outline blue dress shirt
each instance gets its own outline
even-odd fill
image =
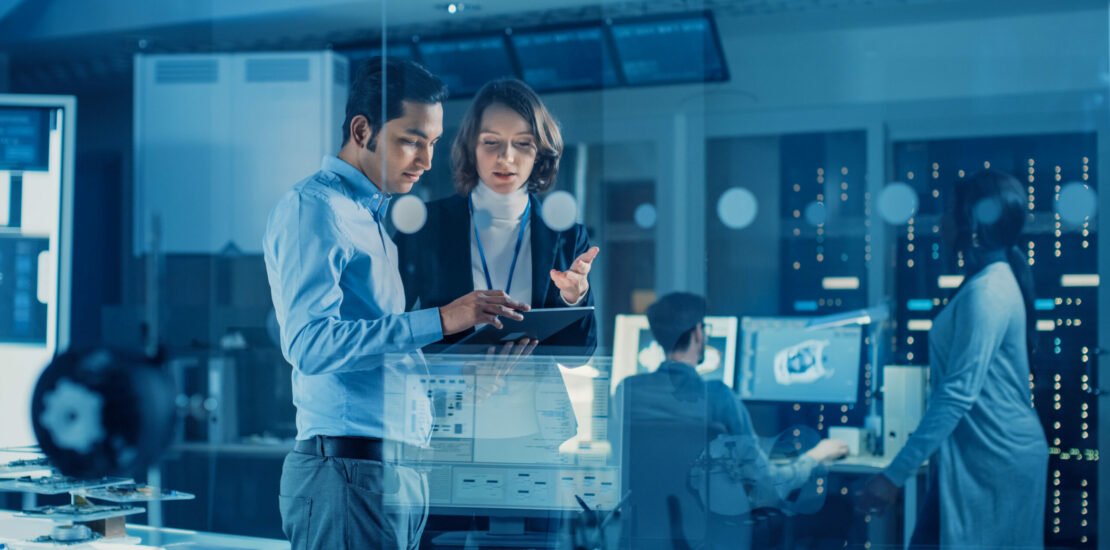
[[[292,390],[299,440],[319,435],[376,437],[397,440],[422,439],[421,429],[403,428],[401,411],[386,410],[386,392],[402,387],[404,375],[428,372],[420,348],[443,338],[438,309],[432,308],[406,313],[404,289],[397,265],[397,248],[381,224],[391,196],[381,191],[356,168],[335,156],[326,156],[319,171],[299,183],[280,200],[269,217],[263,245],[267,274],[280,331],[282,352],[292,366]]]

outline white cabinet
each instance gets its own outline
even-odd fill
[[[138,55],[135,60],[134,127],[135,158],[134,231],[133,249],[136,255],[146,251],[151,218],[157,213],[162,227],[161,249],[166,253],[216,254],[232,246],[245,253],[259,253],[268,213],[286,190],[318,169],[322,156],[338,152],[347,94],[348,68],[346,59],[331,52],[282,52],[268,53],[193,55]]]

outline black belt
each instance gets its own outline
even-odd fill
[[[318,456],[382,461],[382,440],[377,438],[359,437],[343,437],[318,435],[310,439],[296,441],[294,448],[296,452]]]

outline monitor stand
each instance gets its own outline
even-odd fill
[[[541,548],[556,549],[559,532],[530,532],[526,530],[524,517],[506,517],[490,516],[489,521],[489,531],[463,531],[447,532],[433,539],[432,544],[437,548],[443,547],[466,548],[476,547],[481,548]]]

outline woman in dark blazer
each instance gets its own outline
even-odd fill
[[[502,79],[489,82],[479,91],[464,117],[451,149],[457,194],[428,204],[427,222],[419,232],[395,236],[408,307],[438,307],[475,290],[501,290],[537,309],[594,305],[587,276],[599,249],[590,246],[585,228],[580,223],[560,232],[549,228],[541,215],[541,205],[536,196],[554,187],[563,144],[557,123],[534,91],[517,79]],[[591,354],[596,346],[596,318],[591,314],[542,342],[539,353]],[[446,338],[433,346],[449,345],[468,335],[470,331]]]

